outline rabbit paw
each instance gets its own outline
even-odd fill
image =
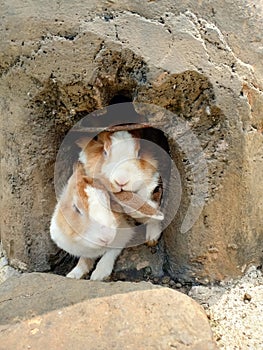
[[[149,247],[154,247],[158,244],[158,240],[150,240],[146,242],[146,245]]]
[[[82,275],[83,277],[83,273],[80,269],[74,268],[65,276],[68,278],[77,279],[81,279]]]
[[[146,241],[147,245],[152,246],[156,245],[160,237],[162,232],[161,233],[161,228],[159,223],[148,223],[146,229]]]
[[[91,259],[81,257],[78,262],[76,266],[66,275],[66,277],[76,279],[80,279],[89,272],[93,265],[93,260]]]
[[[97,281],[101,281],[108,277],[111,273],[113,271],[105,269],[100,269],[96,268],[92,273],[90,277],[90,280]]]

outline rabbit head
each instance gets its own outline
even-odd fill
[[[115,217],[110,208],[110,199],[108,194],[103,187],[95,184],[94,180],[85,175],[83,165],[78,163],[59,201],[51,222],[51,238],[62,248],[74,254],[74,253],[59,244],[63,239],[61,241],[61,235],[71,239],[75,242],[82,240],[83,248],[87,247],[91,248],[109,246],[114,240],[116,233],[117,222]]]
[[[135,132],[121,131],[115,132],[103,132],[99,134],[95,140],[81,139],[77,143],[82,149],[79,160],[84,164],[86,173],[95,178],[100,178],[112,193],[117,193],[121,191],[142,192],[152,192],[154,188],[158,185],[159,176],[157,170],[157,161],[148,153],[140,152],[140,140]]]

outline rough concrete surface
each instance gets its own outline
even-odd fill
[[[159,287],[146,282],[142,282],[138,284],[129,282],[125,283],[121,282],[103,283],[92,282],[88,283],[84,280],[78,281],[51,274],[29,273],[31,274],[24,274],[17,278],[10,278],[1,285],[1,324],[9,324],[24,320],[51,311],[78,303],[88,299],[110,296],[116,294],[128,293],[132,291],[147,290]]]
[[[112,284],[107,284],[102,282],[76,281],[57,276],[36,273],[23,275],[17,278],[12,278],[2,285],[0,290],[1,306],[1,338],[0,349],[6,350],[27,349],[91,349],[179,349],[208,350],[217,348],[213,340],[207,317],[203,309],[193,300],[181,293],[164,288],[153,287],[150,283],[128,283],[120,282]],[[34,317],[29,317],[29,306]],[[8,319],[2,319],[3,315],[9,315]],[[20,316],[16,317],[17,310]],[[72,295],[76,297],[72,300]],[[66,300],[71,304],[66,304]]]
[[[172,277],[187,281],[217,281],[242,275],[249,264],[259,264],[262,257],[262,226],[263,122],[261,110],[263,105],[262,52],[262,1],[256,1],[151,1],[87,1],[39,2],[26,1],[22,4],[15,0],[1,3],[0,100],[1,198],[1,238],[11,265],[26,270],[46,271],[52,268],[50,257],[57,252],[49,237],[49,220],[55,204],[53,173],[57,150],[67,131],[85,115],[108,104],[115,95],[122,94],[136,102],[153,103],[167,109],[167,114],[151,116],[152,120],[161,119],[169,143],[171,155],[180,173],[182,188],[182,197],[179,209],[172,223],[165,231],[163,237],[164,249],[160,253],[155,271],[161,271],[164,265]],[[205,200],[202,213],[193,225],[183,226],[190,203],[190,216],[204,204],[194,195],[202,163],[206,165],[208,190],[199,188]],[[195,148],[189,133],[180,133],[180,121],[195,135],[201,150]]]
[[[262,329],[263,295],[262,287],[263,285],[262,272],[259,268],[251,267],[242,279],[226,282],[222,282],[216,286],[194,286],[186,293],[205,308],[216,343],[222,350],[239,350],[250,349],[261,350],[263,342]],[[5,301],[1,305],[1,324],[11,324],[35,317],[44,313],[66,307],[75,303],[80,303],[84,300],[114,295],[116,292],[120,294],[162,287],[143,282],[139,283],[124,283],[120,282],[106,283],[90,282],[87,290],[87,281],[78,281],[66,280],[57,276],[31,273],[22,276],[18,279],[12,278],[0,287],[0,300]],[[180,291],[187,292],[181,283],[168,283],[170,279],[162,278],[165,286],[175,287]],[[39,291],[42,284],[46,285]]]
[[[19,275],[19,271],[15,269],[8,264],[8,260],[5,255],[1,245],[0,243],[0,284],[5,281],[9,278],[13,276],[17,276]]]

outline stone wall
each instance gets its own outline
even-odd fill
[[[263,120],[262,17],[263,8],[259,1],[240,1],[234,4],[226,1],[151,1],[142,3],[138,1],[65,1],[61,3],[38,1],[37,5],[30,1],[23,2],[23,7],[15,0],[1,6],[1,12],[0,91],[1,207],[1,239],[11,265],[28,270],[46,271],[51,268],[50,257],[57,251],[49,238],[49,222],[55,203],[53,173],[57,150],[68,130],[85,115],[108,104],[115,95],[122,94],[137,103],[150,103],[167,109],[168,113],[158,117],[164,124],[163,130],[167,136],[172,157],[181,175],[182,197],[180,207],[172,223],[165,231],[157,253],[151,257],[151,263],[160,266],[153,271],[160,273],[164,267],[174,277],[187,281],[214,281],[239,276],[249,264],[260,264],[263,246],[262,217],[263,133]],[[203,161],[206,167],[208,188],[205,192],[203,210],[194,225],[183,226],[188,210],[196,210],[200,203],[195,202],[196,171]],[[181,125],[188,128],[197,140],[202,152],[198,153],[191,138],[180,132]],[[138,247],[142,259],[150,254],[145,247]],[[125,253],[125,267],[130,255]],[[123,267],[120,262],[117,267],[120,271]]]

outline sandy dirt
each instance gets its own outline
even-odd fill
[[[263,277],[262,272],[259,268],[251,267],[243,277],[238,281],[226,283],[220,286],[214,287],[203,287],[201,286],[193,287],[188,294],[204,306],[208,315],[213,332],[220,349],[231,350],[243,350],[247,349],[256,350],[263,350]]]

